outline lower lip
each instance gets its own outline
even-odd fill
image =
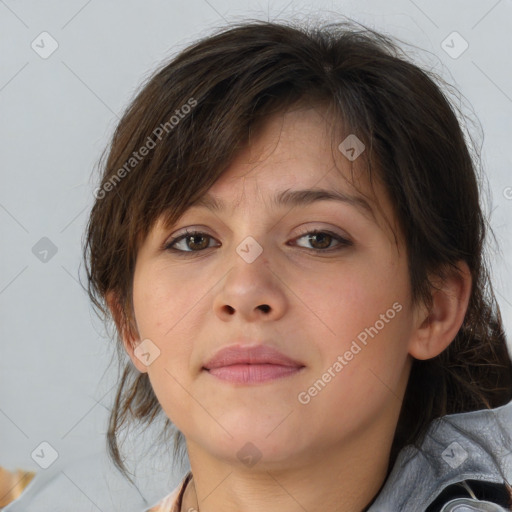
[[[206,370],[212,375],[222,380],[231,382],[247,384],[265,382],[289,376],[297,373],[304,367],[294,367],[271,364],[238,364]]]

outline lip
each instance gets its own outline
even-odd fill
[[[268,364],[292,367],[300,367],[305,365],[283,354],[276,349],[267,344],[249,345],[235,344],[223,348],[214,354],[214,355],[203,367],[208,370],[221,367],[242,364],[248,364],[252,365],[261,364]]]
[[[202,368],[208,373],[222,380],[247,384],[267,381],[292,375],[304,368],[303,364],[283,354],[276,349],[267,344],[249,345],[234,344],[219,350]]]

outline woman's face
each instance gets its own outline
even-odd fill
[[[331,150],[331,137],[320,111],[304,108],[273,117],[208,192],[224,207],[220,209],[198,205],[189,209],[169,231],[158,221],[138,253],[134,277],[133,302],[137,327],[145,356],[131,356],[140,371],[147,371],[154,390],[166,414],[185,436],[189,446],[233,464],[247,464],[247,455],[271,468],[322,456],[367,438],[368,451],[388,440],[395,428],[410,368],[409,344],[414,325],[405,247],[399,235],[399,249],[382,213],[394,224],[393,210],[381,188],[375,185],[382,212],[367,198],[370,210],[363,206],[364,197],[350,184],[351,151]],[[273,365],[259,366],[254,372],[245,365],[227,370],[207,371],[207,361],[220,349],[231,346],[268,345],[299,364],[294,368]],[[294,203],[277,201],[281,196],[310,189],[321,189],[355,199],[341,201],[322,199]],[[187,230],[202,233],[178,240],[171,248],[161,249]],[[356,187],[371,197],[367,182],[359,179]],[[248,374],[252,380],[240,382]]]

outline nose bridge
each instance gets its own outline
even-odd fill
[[[263,245],[251,236],[246,236],[235,248],[234,253],[230,259],[231,269],[227,276],[227,280],[233,282],[235,286],[242,286],[244,289],[249,287],[259,289],[272,284],[272,275],[268,253],[269,249],[264,249]],[[252,291],[248,289],[244,292]]]

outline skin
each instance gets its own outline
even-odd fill
[[[350,182],[350,161],[338,151],[331,152],[331,135],[323,111],[313,108],[300,108],[270,118],[248,147],[239,154],[209,192],[228,203],[227,211],[214,212],[204,208],[190,208],[169,231],[157,222],[137,254],[133,290],[136,331],[122,330],[123,318],[115,317],[127,351],[138,370],[147,373],[163,410],[185,436],[194,481],[186,490],[182,510],[219,511],[361,511],[372,501],[385,481],[390,449],[413,358],[424,359],[435,357],[450,344],[463,322],[472,282],[466,263],[460,262],[461,278],[454,276],[439,284],[430,313],[423,305],[412,306],[405,247],[389,198],[377,182],[372,202],[376,220],[347,203],[322,201],[299,207],[271,207],[269,200],[278,190],[320,187],[373,197],[363,174],[357,178],[357,190]],[[306,366],[293,376],[253,385],[240,385],[221,381],[201,370],[207,359],[242,335],[265,342]],[[403,307],[336,375],[307,404],[299,403],[298,394],[309,389],[350,347],[357,335],[376,322],[396,302]],[[162,248],[164,243],[185,232],[183,228],[196,229],[213,238],[180,241],[183,257]],[[235,249],[248,235],[254,238],[264,250],[251,264],[243,260]],[[149,338],[161,352],[148,367],[134,355],[134,346]],[[304,234],[314,229],[327,230],[353,242],[344,247],[336,241],[309,240]],[[239,459],[236,453],[250,441],[261,458],[251,468]],[[115,315],[115,295],[106,297]],[[397,245],[390,226],[398,235]],[[327,246],[323,253],[312,251]]]

